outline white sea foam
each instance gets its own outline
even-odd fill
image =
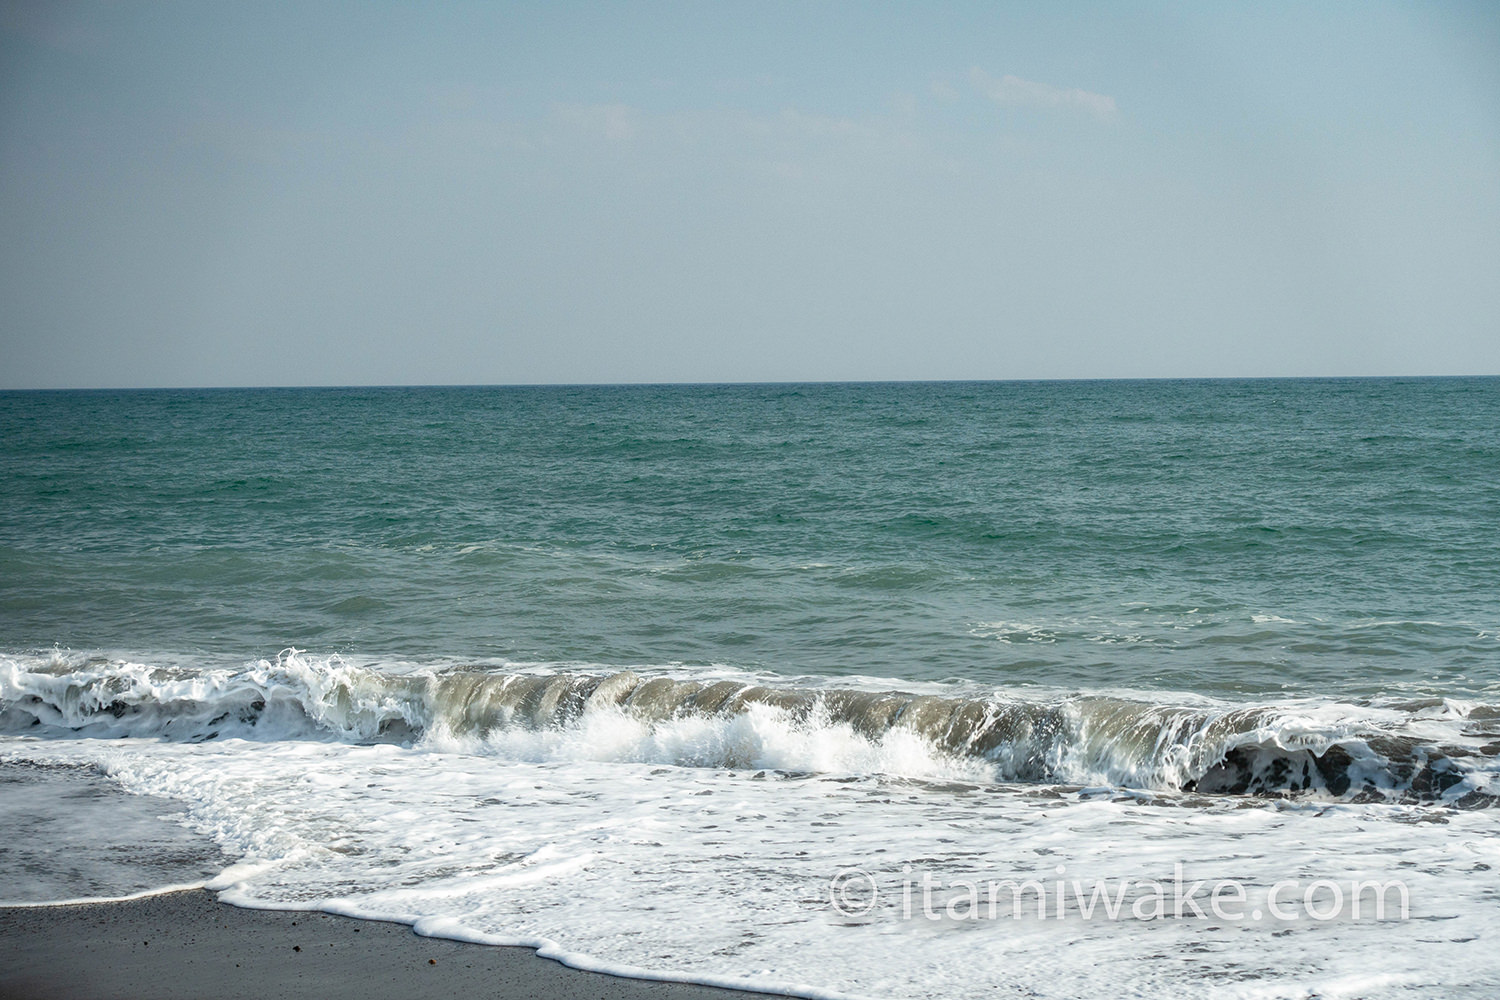
[[[421,933],[535,946],[582,968],[827,996],[978,997],[1017,991],[1039,995],[1394,996],[1410,989],[1477,996],[1499,971],[1490,952],[1469,942],[1500,933],[1492,871],[1500,867],[1490,814],[1406,806],[1143,800],[1139,797],[920,783],[878,777],[812,776],[601,761],[517,761],[452,747],[220,740],[196,744],[132,740],[24,740],[8,737],[5,756],[102,763],[125,788],[182,800],[194,828],[250,863],[213,882],[227,901],[250,906],[306,908],[413,923]],[[1191,919],[1154,922],[1014,919],[967,921],[902,919],[899,886],[905,866],[941,879],[1054,878],[1058,866],[1080,879],[1168,878],[1179,861],[1193,878],[1233,878],[1260,887],[1285,879],[1402,878],[1410,888],[1413,920],[1219,924]],[[829,907],[828,879],[845,868],[863,868],[882,882],[882,905],[865,919],[847,920]],[[1197,952],[1197,965],[1168,957]]]
[[[1136,705],[1115,691],[1120,715],[1102,695],[1034,707],[1072,734],[1049,762],[1049,781],[997,782],[1011,766],[1003,743],[984,754],[955,753],[917,727],[870,730],[831,713],[839,690],[855,690],[878,702],[888,690],[840,678],[823,699],[746,702],[740,710],[650,713],[686,690],[661,683],[645,707],[614,700],[570,715],[560,694],[587,689],[577,674],[531,664],[494,671],[405,665],[395,670],[291,654],[236,669],[167,669],[130,659],[52,664],[24,658],[0,659],[0,697],[12,722],[29,712],[48,723],[0,736],[0,760],[95,766],[128,791],[173,799],[186,807],[181,820],[239,861],[208,884],[236,905],[313,909],[411,923],[419,933],[533,946],[578,968],[825,997],[1145,996],[1486,996],[1500,978],[1500,960],[1479,942],[1500,938],[1500,845],[1492,810],[1463,811],[1429,803],[1261,798],[1143,790],[1168,772],[1197,774],[1219,725],[1256,754],[1321,751],[1361,733],[1393,731],[1407,741],[1472,745],[1488,737],[1464,734],[1477,705],[1461,700],[1370,707],[1299,701],[1257,708],[1239,722],[1232,706]],[[927,875],[949,889],[962,880],[1166,880],[1180,863],[1191,879],[1232,879],[1258,890],[1282,881],[1400,879],[1410,892],[1410,920],[1255,921],[1049,919],[1030,912],[974,921],[942,917],[902,914],[902,880]],[[829,879],[851,868],[875,878],[880,897],[867,915],[848,917],[830,905]],[[975,688],[936,685],[912,712],[950,701],[969,712]],[[696,692],[710,679],[743,691],[766,678],[727,670],[697,671]]]
[[[0,899],[0,908],[41,908],[59,906],[84,905],[125,902],[190,890],[207,888],[212,880],[200,880],[194,882],[160,885],[133,893],[107,896],[89,896],[65,898],[55,898],[42,901]]]
[[[1177,703],[1128,692],[1057,694],[987,691],[972,684],[925,684],[905,693],[883,689],[873,680],[840,679],[767,687],[762,676],[724,669],[667,668],[647,677],[628,670],[609,674],[532,665],[382,669],[292,651],[236,669],[165,668],[124,660],[54,661],[0,658],[0,730],[25,731],[31,726],[92,736],[126,736],[197,740],[230,737],[412,742],[523,761],[617,761],[705,767],[743,767],[977,781],[1044,781],[1168,790],[1379,795],[1450,801],[1500,795],[1500,762],[1484,725],[1470,725],[1474,702],[1439,700],[1383,707],[1299,699],[1249,706],[1197,698]]]

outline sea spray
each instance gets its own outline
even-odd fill
[[[1383,707],[1301,699],[1277,704],[1171,706],[1100,693],[1036,696],[957,685],[943,694],[852,688],[810,678],[801,684],[767,684],[764,677],[713,672],[704,678],[633,670],[606,672],[465,666],[387,670],[291,651],[238,668],[196,669],[94,659],[83,665],[0,657],[0,723],[6,731],[201,741],[229,737],[265,740],[300,738],[419,743],[518,761],[612,761],[1043,784],[1108,785],[1157,791],[1445,802],[1466,807],[1488,806],[1500,788],[1500,750],[1490,724],[1491,706],[1462,702]]]

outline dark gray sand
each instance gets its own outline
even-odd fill
[[[627,979],[574,970],[536,956],[530,949],[487,946],[420,937],[407,926],[302,912],[247,910],[221,904],[205,891],[194,890],[117,903],[0,909],[0,999],[33,1000],[271,1000],[282,997],[315,997],[321,1000],[411,1000],[415,998],[499,998],[556,997],[613,1000],[732,1000],[758,995],[698,986]]]

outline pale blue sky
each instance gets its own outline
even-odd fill
[[[1500,373],[1500,4],[775,4],[14,3],[0,0],[0,387],[254,385]]]

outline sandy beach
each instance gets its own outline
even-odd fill
[[[221,904],[207,891],[194,890],[113,903],[0,909],[0,938],[6,958],[0,965],[0,998],[7,1000],[178,1000],[247,1000],[315,996],[329,1000],[404,1000],[416,996],[515,998],[530,997],[598,998],[602,1000],[705,1000],[754,994],[682,984],[634,980],[571,969],[522,948],[486,946],[418,936],[408,926],[305,912],[249,910]]]

